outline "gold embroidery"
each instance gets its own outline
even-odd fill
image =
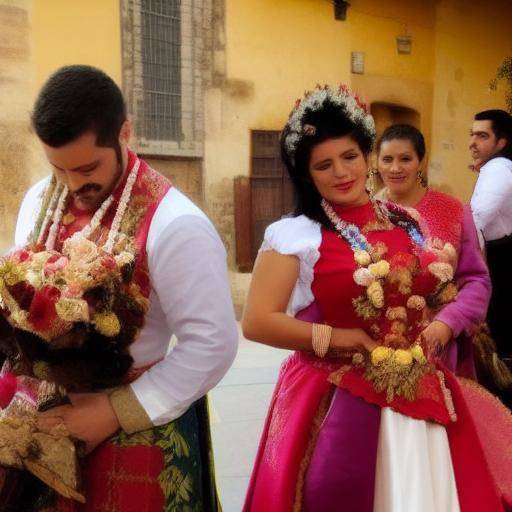
[[[312,422],[310,437],[309,441],[299,467],[299,471],[297,479],[295,502],[294,503],[294,512],[300,512],[303,508],[303,495],[306,472],[309,466],[320,430],[329,408],[329,406],[332,401],[334,394],[330,392],[322,398]]]

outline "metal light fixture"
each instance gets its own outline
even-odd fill
[[[345,0],[334,0],[334,9],[335,19],[338,20],[346,20],[346,17],[347,7],[350,6],[349,2]]]
[[[399,54],[411,54],[412,48],[412,37],[408,35],[397,35],[396,38],[397,46],[397,50]]]

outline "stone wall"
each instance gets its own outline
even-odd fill
[[[10,1],[0,0],[0,185],[0,250],[4,250],[12,244],[15,222],[20,202],[26,190],[33,181],[32,170],[38,149],[36,140],[30,130],[29,119],[31,91],[30,38],[29,13],[29,3],[24,1]]]

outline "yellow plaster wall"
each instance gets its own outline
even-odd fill
[[[122,85],[121,39],[120,0],[33,0],[31,13],[32,17],[33,56],[35,77],[33,94],[36,95],[41,85],[51,73],[61,66],[71,64],[86,64],[99,67],[112,77],[118,84]]]
[[[508,0],[489,0],[485,2],[470,2],[462,0],[443,0],[437,8],[436,51],[436,62],[434,78],[434,93],[432,119],[432,139],[429,175],[434,184],[466,201],[470,197],[476,177],[467,168],[471,162],[468,147],[469,132],[474,114],[479,111],[494,108],[505,108],[504,91],[491,92],[488,88],[489,80],[494,76],[496,69],[506,55],[512,55],[512,33],[509,22],[512,18],[512,3]]]

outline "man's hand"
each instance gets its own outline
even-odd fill
[[[112,407],[108,396],[104,393],[85,393],[83,394],[70,394],[71,405],[60,406],[41,413],[39,419],[39,427],[43,430],[48,430],[57,425],[64,424],[72,438],[83,441],[85,445],[85,452],[89,453],[105,440],[112,436],[120,427],[117,417]]]
[[[452,329],[442,321],[435,320],[425,328],[419,336],[419,340],[423,342],[424,347],[429,354],[435,354],[447,344],[452,339],[453,335]]]

